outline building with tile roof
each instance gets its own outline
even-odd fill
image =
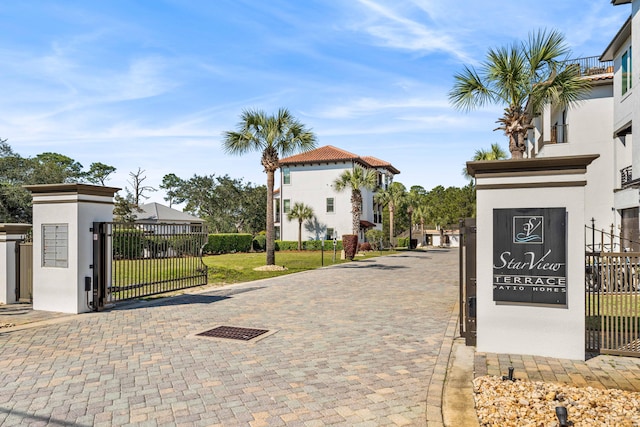
[[[388,162],[371,156],[361,156],[333,146],[329,145],[285,158],[280,160],[280,189],[275,195],[275,215],[276,239],[296,241],[298,237],[298,221],[288,221],[287,214],[295,202],[300,202],[313,208],[314,218],[303,225],[302,240],[312,240],[331,239],[335,236],[340,240],[342,235],[352,233],[351,195],[349,191],[337,192],[333,186],[336,179],[346,170],[351,170],[357,166],[375,170],[378,176],[378,188],[386,188],[400,171]],[[363,202],[359,240],[364,241],[364,233],[371,228],[382,229],[382,213],[383,207],[374,202],[375,191],[362,190]]]

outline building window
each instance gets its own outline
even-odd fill
[[[334,236],[335,232],[333,228],[327,228],[326,231],[326,235],[325,240],[332,240]]]
[[[290,171],[289,167],[285,167],[282,169],[283,177],[283,184],[290,184],[291,182]]]
[[[280,228],[279,226],[275,226],[274,228],[275,240],[280,240]]]
[[[632,67],[631,46],[622,56],[621,66],[622,70],[622,93],[623,95],[631,89],[632,85]]]
[[[283,212],[284,214],[288,214],[290,211],[290,199],[286,199],[284,200],[283,201]]]
[[[326,201],[326,212],[329,213],[333,213],[334,211],[334,198],[327,198]]]
[[[280,221],[280,210],[279,199],[276,199],[274,217],[274,221],[275,223],[279,223]]]

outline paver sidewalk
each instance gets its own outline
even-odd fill
[[[185,295],[105,312],[80,315],[55,323],[19,330],[0,329],[0,425],[147,425],[296,426],[341,425],[355,426],[420,425],[442,425],[439,410],[441,389],[455,326],[457,291],[457,249],[446,251],[415,251],[208,291],[197,295]],[[269,329],[276,333],[253,343],[196,337],[195,334],[219,325]]]

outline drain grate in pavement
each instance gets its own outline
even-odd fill
[[[220,326],[197,334],[197,336],[201,336],[217,338],[225,338],[245,341],[249,341],[262,335],[270,331],[267,330],[227,326],[226,326]]]

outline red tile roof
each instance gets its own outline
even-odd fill
[[[380,168],[385,168],[395,174],[399,174],[401,172],[388,162],[381,160],[371,156],[366,156],[362,157],[355,154],[330,145],[329,145],[285,158],[280,160],[280,165],[286,165],[312,163],[335,162],[343,162],[352,161],[360,164],[366,167]]]
[[[342,161],[355,160],[360,159],[358,155],[349,152],[330,145],[327,145],[319,148],[295,155],[280,160],[280,164],[310,163],[311,162]]]

